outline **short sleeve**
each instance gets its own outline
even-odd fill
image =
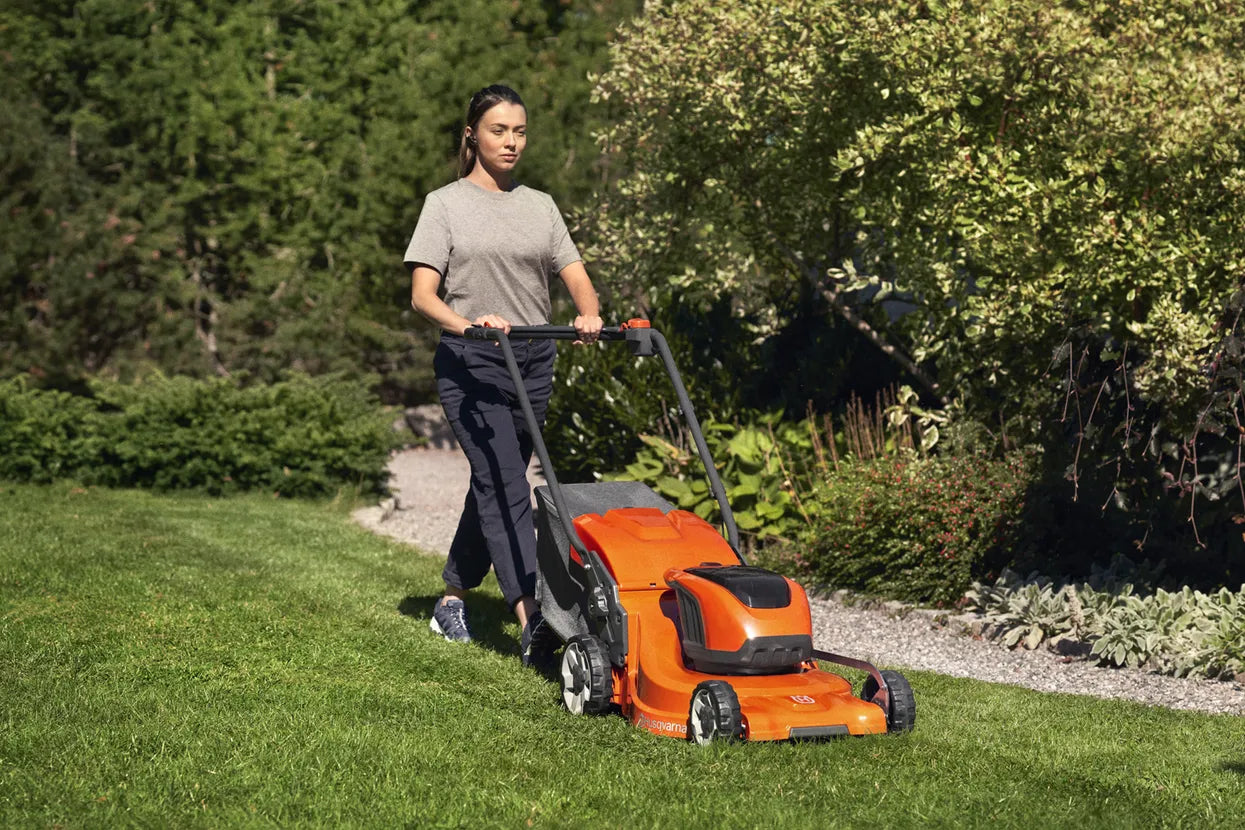
[[[550,207],[552,216],[551,259],[554,274],[558,274],[567,266],[582,259],[570,235],[562,216],[555,203],[550,200]]]
[[[417,263],[433,267],[444,277],[448,268],[452,242],[445,206],[434,194],[430,194],[426,199],[404,257],[404,263],[408,269],[413,269]]]

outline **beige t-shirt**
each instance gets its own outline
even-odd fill
[[[441,274],[445,301],[453,311],[472,321],[485,314],[497,314],[518,325],[547,325],[551,315],[549,278],[581,258],[553,200],[548,194],[519,185],[507,192],[487,191],[465,179],[460,179],[428,194],[404,257],[408,270],[418,264],[432,267]]]

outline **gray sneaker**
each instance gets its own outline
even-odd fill
[[[447,598],[436,605],[430,624],[430,629],[434,632],[441,635],[447,640],[453,642],[470,643],[472,638],[467,624],[465,603],[461,599],[455,598]]]

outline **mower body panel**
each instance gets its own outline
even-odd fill
[[[880,734],[887,731],[886,715],[879,706],[854,697],[850,683],[839,675],[818,669],[811,661],[790,672],[759,675],[716,674],[697,671],[685,663],[678,623],[679,607],[673,588],[622,592],[622,601],[628,612],[630,652],[627,669],[614,671],[614,701],[633,724],[659,735],[686,738],[689,700],[693,691],[703,680],[726,679],[738,694],[747,740],[785,740],[797,737]]]
[[[692,513],[680,510],[664,512],[654,508],[634,507],[611,510],[604,515],[588,514],[576,518],[574,524],[586,546],[600,555],[616,582],[620,592],[664,587],[664,575],[669,568],[692,567],[708,564],[739,564],[740,560],[716,529]]]

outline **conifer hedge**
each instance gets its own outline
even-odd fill
[[[101,380],[92,382],[89,396],[41,389],[22,376],[0,383],[0,480],[41,483],[72,479],[84,484],[176,490],[189,489],[217,494],[257,489],[287,496],[323,496],[351,486],[370,493],[382,492],[387,481],[386,462],[397,440],[386,414],[364,381],[333,375],[314,377],[292,373],[276,384],[245,386],[228,379],[203,380],[155,375],[133,385]]]

